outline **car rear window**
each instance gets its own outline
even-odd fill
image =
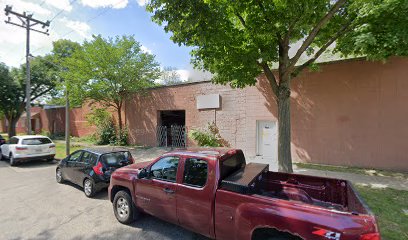
[[[221,160],[220,166],[221,180],[224,179],[233,173],[242,168],[245,164],[245,158],[242,152],[241,151],[237,151],[237,153],[222,161]]]
[[[46,138],[33,138],[29,139],[23,139],[22,141],[22,145],[38,145],[49,144],[53,142],[50,139]]]
[[[130,157],[131,156],[129,152],[115,152],[113,153],[108,153],[101,156],[101,160],[105,165],[110,166],[121,166],[120,162],[123,161],[129,161]]]

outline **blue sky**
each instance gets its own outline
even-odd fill
[[[52,47],[52,41],[63,38],[81,42],[87,39],[91,39],[92,34],[100,34],[105,37],[113,37],[117,35],[133,35],[143,46],[144,50],[156,55],[156,60],[164,67],[175,67],[183,79],[203,80],[203,78],[208,78],[208,74],[204,74],[193,69],[190,63],[189,47],[175,45],[170,39],[171,34],[164,31],[162,27],[151,21],[151,14],[145,10],[146,0],[0,0],[0,6],[2,10],[0,17],[0,61],[10,66],[17,66],[25,61],[25,30],[21,28],[4,23],[6,17],[3,10],[6,5],[12,5],[14,11],[21,12],[25,11],[33,13],[35,18],[46,21],[55,17],[51,24],[50,31],[50,36],[32,32],[31,45],[31,52],[34,56],[43,55],[49,52]],[[20,21],[16,18],[11,18],[15,23]]]

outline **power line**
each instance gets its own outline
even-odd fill
[[[89,23],[93,21],[97,18],[105,14],[109,11],[114,7],[118,5],[127,0],[121,0],[116,3],[110,8],[105,9],[96,15],[92,17],[85,21],[85,23]],[[75,31],[76,30],[72,29],[61,36],[61,39],[67,36]],[[45,48],[45,46],[38,48],[32,51],[35,52]],[[56,24],[52,25],[55,26],[55,25]],[[77,0],[73,0],[75,1]],[[51,29],[52,31],[52,28]]]
[[[65,9],[61,9],[51,20],[52,21],[65,11],[67,9],[63,8]],[[73,0],[68,4],[71,5],[77,1],[78,0]]]

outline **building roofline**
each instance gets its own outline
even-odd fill
[[[183,82],[178,84],[170,85],[161,85],[148,88],[148,90],[152,90],[164,88],[179,87],[184,87],[184,86],[200,84],[206,83],[210,83],[213,81],[211,80],[202,80],[204,81],[188,82]],[[330,61],[318,62],[316,62],[316,64],[321,65],[326,65],[339,63],[348,62],[359,61],[364,60],[367,58],[365,57],[356,57],[352,58],[340,59]],[[276,68],[272,70],[274,71],[278,70]]]

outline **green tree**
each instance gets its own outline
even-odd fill
[[[255,84],[258,76],[263,73],[268,80],[274,94],[278,110],[278,159],[280,171],[292,172],[290,117],[290,103],[291,81],[295,78],[306,68],[310,66],[328,49],[344,55],[364,55],[371,59],[383,59],[393,55],[407,55],[408,47],[408,0],[268,0],[229,1],[225,0],[152,0],[146,9],[153,13],[153,20],[164,27],[165,31],[172,33],[171,39],[177,43],[193,47],[191,54],[195,67],[207,70],[214,74],[213,82],[223,84],[228,83],[233,87],[242,87]],[[272,63],[278,63],[277,71],[272,70]],[[291,47],[295,50],[293,54],[288,54]]]
[[[160,70],[159,65],[155,60],[155,56],[141,50],[141,44],[135,40],[133,36],[126,36],[106,39],[99,36],[93,36],[92,40],[84,42],[81,49],[75,52],[71,57],[66,60],[64,65],[69,69],[66,73],[65,77],[67,80],[70,91],[70,98],[75,102],[91,101],[99,103],[106,107],[113,107],[116,111],[118,116],[119,130],[123,126],[121,113],[124,101],[135,93],[140,92],[149,87],[154,85],[154,80],[158,79],[160,75]]]
[[[53,48],[51,53],[52,59],[50,59],[52,64],[56,67],[55,75],[58,79],[56,88],[57,92],[53,97],[54,98],[47,99],[47,104],[56,105],[66,105],[66,95],[67,83],[64,79],[65,72],[68,70],[64,65],[64,61],[68,58],[71,57],[74,52],[79,50],[82,46],[78,43],[70,40],[65,39],[61,39],[53,42]]]
[[[26,68],[25,64],[20,66],[20,68],[14,68],[10,70],[2,63],[0,67],[1,74],[0,79],[0,110],[4,115],[8,122],[8,133],[9,137],[16,135],[16,124],[25,109],[26,101],[25,89],[26,75]],[[31,97],[30,102],[38,101],[42,98],[55,94],[55,84],[56,80],[55,75],[55,66],[49,63],[52,57],[48,55],[43,57],[38,57],[31,60]]]
[[[172,67],[165,67],[161,74],[160,79],[162,80],[162,84],[165,85],[175,85],[183,82],[179,73],[178,73],[176,68]]]

